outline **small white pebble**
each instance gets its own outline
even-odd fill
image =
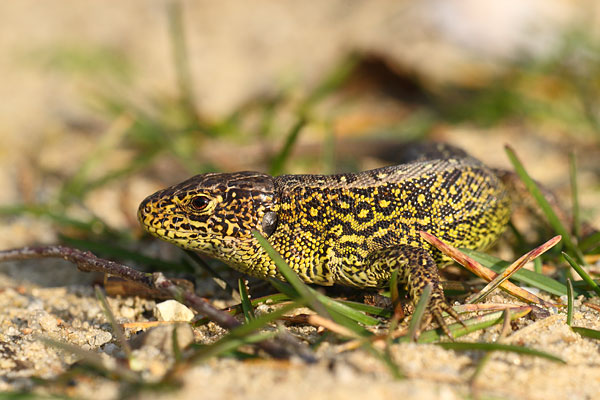
[[[104,331],[100,331],[94,335],[90,337],[88,337],[88,342],[91,346],[96,347],[102,346],[103,344],[108,343],[111,339],[112,341],[112,335],[110,332]]]
[[[128,320],[134,320],[135,316],[136,316],[136,312],[134,308],[126,306],[122,306],[120,309],[120,313],[122,316]]]
[[[117,346],[113,343],[107,343],[103,348],[102,350],[107,354],[109,355],[113,355],[120,350],[118,346]]]
[[[535,287],[523,286],[521,286],[522,288],[534,294],[539,296],[541,292],[539,288]],[[566,305],[566,301],[565,299],[565,303]],[[562,300],[562,297],[561,298]]]
[[[85,310],[86,318],[87,320],[91,320],[98,317],[99,314],[101,314],[101,309],[97,306],[91,306]]]
[[[7,371],[10,370],[15,369],[13,368],[17,365],[16,364],[13,360],[9,359],[0,359],[0,369]]]
[[[11,326],[9,327],[8,327],[5,333],[6,335],[11,336],[18,336],[20,333],[15,327]]]
[[[272,312],[272,307],[265,304],[259,304],[255,309],[255,313],[258,317],[259,316]]]
[[[562,304],[567,304],[568,302],[568,297],[567,295],[563,295],[559,297],[560,300]]]
[[[155,317],[160,321],[176,321],[187,322],[191,321],[194,317],[194,313],[190,309],[184,305],[174,300],[167,300],[156,305],[155,312]]]
[[[58,324],[57,319],[53,316],[47,313],[43,313],[45,314],[40,315],[38,321],[40,325],[45,332],[53,332],[57,330],[58,328]]]
[[[27,311],[34,311],[43,310],[43,306],[44,306],[43,302],[39,299],[36,298],[32,300],[27,307]]]

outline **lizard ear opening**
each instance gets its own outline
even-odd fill
[[[276,229],[278,220],[277,218],[277,214],[273,211],[267,211],[264,216],[261,225],[262,229],[264,233],[267,237],[271,236]]]

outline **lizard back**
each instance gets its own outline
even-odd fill
[[[501,182],[489,169],[476,159],[467,156],[462,158],[429,159],[352,174],[329,175],[289,175],[275,178],[275,208],[278,219],[277,229],[269,239],[273,245],[306,281],[327,285],[337,283],[355,286],[380,286],[389,280],[389,274],[360,274],[368,268],[369,255],[378,250],[399,245],[408,245],[429,250],[439,264],[450,261],[421,238],[419,231],[426,231],[456,247],[483,249],[490,245],[504,230],[510,214],[509,199]]]

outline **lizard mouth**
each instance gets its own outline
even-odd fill
[[[154,194],[144,199],[139,206],[137,216],[140,223],[145,230],[156,237],[170,241],[180,240],[186,238],[190,238],[195,235],[197,238],[198,232],[190,229],[186,229],[187,220],[182,216],[170,215],[168,211],[169,206],[163,199],[159,198]]]
[[[191,226],[187,217],[183,214],[175,215],[166,215],[164,201],[160,199],[157,200],[150,196],[143,200],[138,209],[138,219],[143,228],[153,236],[177,245],[183,248],[199,251],[205,250],[206,247],[212,248],[215,243],[220,243],[225,247],[233,247],[238,239],[220,234],[208,232],[200,228],[195,229]]]

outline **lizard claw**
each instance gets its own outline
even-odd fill
[[[467,327],[458,314],[452,307],[443,300],[440,299],[434,303],[430,305],[430,312],[433,317],[448,338],[453,341],[455,339],[444,319],[441,312],[445,311],[448,314],[464,327],[467,328]]]

